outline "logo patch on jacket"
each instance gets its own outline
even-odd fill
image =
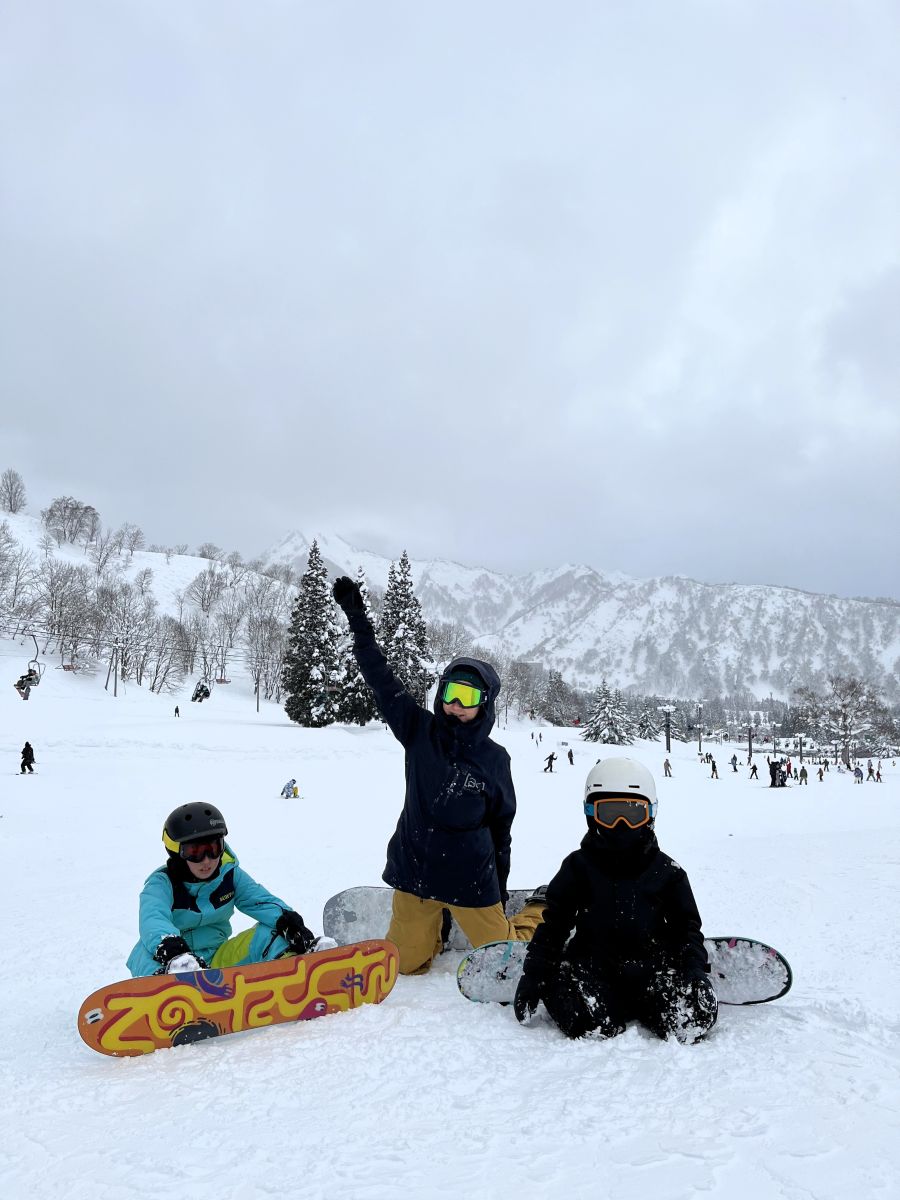
[[[484,781],[478,780],[468,772],[465,777],[464,786],[465,790],[476,792],[485,792],[485,785]]]

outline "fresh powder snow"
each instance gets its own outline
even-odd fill
[[[900,833],[900,763],[884,760],[884,783],[859,786],[833,768],[821,783],[770,790],[763,746],[756,750],[760,781],[749,781],[745,748],[713,744],[721,778],[712,780],[694,745],[672,744],[673,779],[663,779],[663,741],[624,748],[588,745],[574,731],[512,721],[493,734],[511,753],[519,806],[513,829],[511,887],[545,884],[583,835],[582,788],[596,758],[625,752],[653,769],[660,794],[657,830],[661,846],[687,869],[708,934],[758,937],[781,950],[794,968],[793,991],[776,1004],[723,1009],[710,1039],[692,1048],[661,1042],[636,1025],[612,1041],[568,1042],[546,1018],[522,1029],[509,1008],[468,1003],[456,991],[457,954],[444,954],[425,977],[402,978],[381,1006],[123,1060],[97,1056],[80,1041],[74,1021],[82,999],[101,984],[126,977],[125,960],[137,936],[138,894],[147,875],[164,860],[160,829],[167,813],[182,802],[206,798],[224,810],[231,842],[248,872],[299,910],[318,934],[325,899],[354,884],[377,884],[403,797],[403,751],[382,725],[301,730],[270,702],[257,714],[249,686],[238,677],[200,706],[189,702],[193,681],[166,697],[120,682],[118,698],[103,689],[104,671],[90,678],[49,667],[27,703],[11,687],[31,656],[28,643],[2,641],[0,659],[8,683],[0,692],[0,894],[3,1004],[0,1043],[4,1104],[0,1191],[5,1198],[108,1200],[187,1193],[196,1198],[287,1196],[377,1200],[401,1197],[680,1199],[699,1196],[738,1200],[886,1200],[900,1195],[900,937],[896,915]],[[36,749],[36,775],[19,777],[19,750],[27,738]],[[279,795],[290,776],[298,780],[300,799]],[[542,770],[550,748],[561,756],[552,775]],[[727,762],[735,748],[742,763],[736,775]]]

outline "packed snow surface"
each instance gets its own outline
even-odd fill
[[[781,949],[794,968],[794,990],[774,1005],[724,1009],[709,1041],[690,1048],[659,1041],[637,1026],[612,1041],[569,1042],[546,1020],[521,1029],[509,1008],[468,1003],[456,991],[457,955],[444,955],[425,977],[402,978],[382,1006],[128,1059],[101,1058],[81,1042],[74,1023],[81,1000],[100,985],[126,976],[125,959],[137,936],[137,897],[146,875],[164,859],[159,833],[166,814],[180,802],[206,797],[224,810],[235,849],[248,872],[300,910],[318,933],[328,895],[354,884],[377,884],[403,795],[403,753],[383,727],[300,730],[275,705],[256,706],[239,684],[217,687],[204,705],[190,704],[190,685],[171,698],[120,685],[120,694],[51,667],[27,704],[10,687],[0,690],[3,771],[0,792],[0,891],[3,1011],[0,1034],[4,1134],[0,1142],[0,1195],[12,1198],[99,1200],[177,1194],[197,1198],[288,1196],[375,1200],[397,1197],[546,1197],[678,1200],[699,1195],[734,1200],[859,1200],[900,1195],[900,944],[896,899],[900,852],[900,766],[886,761],[884,783],[859,786],[835,771],[803,788],[768,789],[763,749],[759,782],[730,768],[731,746],[714,746],[720,780],[698,763],[697,746],[672,745],[673,779],[662,778],[663,743],[641,743],[624,751],[647,762],[658,778],[660,844],[688,870],[708,934],[753,935]],[[510,750],[520,809],[513,828],[512,887],[545,883],[582,836],[581,786],[590,764],[615,749],[585,745],[573,732],[512,722],[494,734]],[[20,747],[27,738],[36,748],[36,775],[18,777]],[[24,665],[18,647],[0,644],[10,686]],[[301,799],[281,799],[281,785],[294,775]],[[561,754],[553,775],[542,772],[550,748]],[[565,741],[574,748],[574,768],[564,758]]]

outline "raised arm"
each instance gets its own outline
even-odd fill
[[[412,740],[424,711],[396,677],[377,643],[358,585],[347,577],[340,577],[335,582],[332,590],[335,601],[346,615],[353,638],[353,652],[365,681],[373,692],[381,714],[396,738],[405,746]]]

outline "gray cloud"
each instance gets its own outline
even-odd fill
[[[254,553],[290,527],[331,528],[378,546],[520,570],[574,559],[631,572],[780,583],[847,594],[900,594],[896,557],[900,284],[898,12],[893,4],[772,3],[589,5],[373,5],[52,3],[11,3],[0,47],[2,187],[0,194],[0,464],[17,466],[38,503],[67,490],[92,501],[110,521],[138,520],[155,540],[213,540]]]

